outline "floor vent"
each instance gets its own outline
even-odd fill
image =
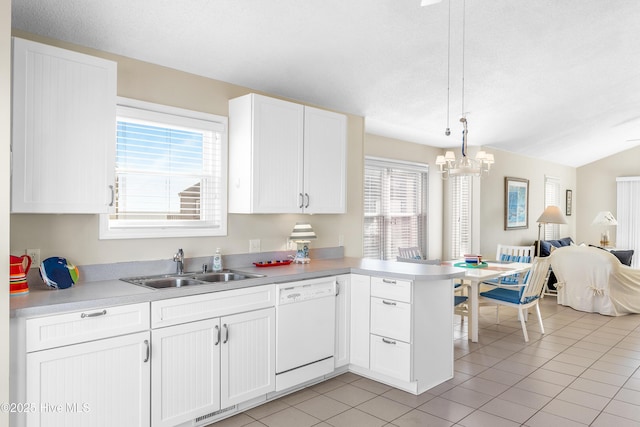
[[[199,423],[202,421],[209,419],[218,415],[235,409],[235,405],[230,407],[219,410],[215,412],[204,415],[199,417],[194,420],[194,423]]]

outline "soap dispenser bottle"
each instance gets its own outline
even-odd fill
[[[214,272],[220,272],[223,270],[222,259],[220,248],[217,248],[213,258],[212,268]]]

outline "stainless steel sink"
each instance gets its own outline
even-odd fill
[[[177,274],[173,275],[145,276],[125,278],[119,279],[136,285],[148,287],[155,289],[172,288],[199,285],[217,282],[225,282],[242,280],[254,278],[264,277],[264,275],[231,270],[220,272],[196,273],[185,273],[181,275]]]

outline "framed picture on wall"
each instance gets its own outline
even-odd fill
[[[505,197],[504,226],[505,230],[525,229],[528,228],[528,199],[529,193],[528,188],[529,184],[529,180],[525,179],[509,177],[505,177],[505,187],[504,191]]]
[[[572,190],[566,190],[566,216],[571,216],[572,214]]]

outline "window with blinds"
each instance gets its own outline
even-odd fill
[[[451,259],[458,259],[466,254],[471,253],[472,243],[471,239],[472,233],[472,190],[473,178],[470,176],[453,176],[448,179],[449,186],[449,193],[451,196],[451,215],[450,219],[451,227],[451,234],[450,238],[451,244]]]
[[[427,165],[397,162],[371,158],[366,158],[365,163],[364,192],[364,257],[368,258],[388,260],[395,260],[398,254],[398,247],[419,247],[424,255],[427,256],[427,205],[428,169]]]
[[[560,207],[561,201],[560,179],[556,177],[545,176],[545,208],[549,206],[556,206]],[[560,238],[559,232],[560,228],[560,224],[544,224],[544,240],[554,240]]]
[[[106,238],[146,237],[207,236],[226,235],[226,121],[215,116],[162,106],[152,106],[152,111],[147,103],[144,108],[118,105],[116,129],[115,190],[113,213],[107,216],[101,235]]]

